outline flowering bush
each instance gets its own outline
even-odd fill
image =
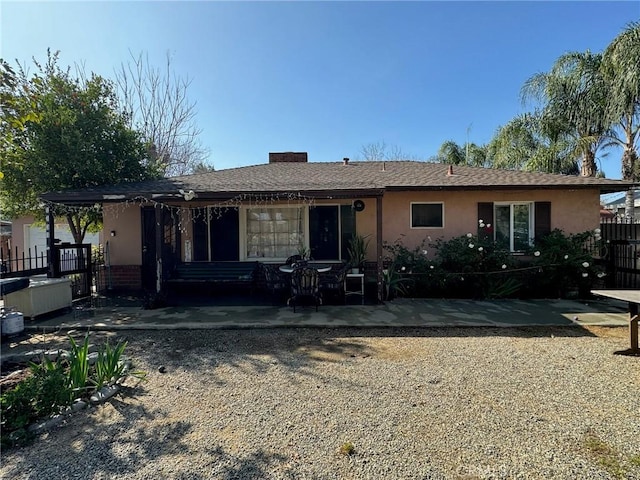
[[[403,245],[402,236],[392,244],[386,243],[382,246],[386,252],[385,261],[388,266],[385,270],[384,278],[386,299],[399,295],[414,297],[423,297],[433,279],[428,277],[433,275],[434,264],[429,259],[425,239],[416,248],[410,249]]]
[[[389,267],[386,271],[393,283],[389,292],[414,297],[477,298],[531,297],[540,298],[565,297],[577,294],[582,297],[587,296],[595,281],[600,280],[604,274],[594,261],[591,252],[597,250],[600,236],[598,231],[567,235],[558,229],[537,241],[529,251],[515,256],[501,242],[494,242],[491,235],[486,232],[491,226],[480,222],[478,235],[469,233],[448,240],[438,239],[425,248],[426,238],[417,248],[411,249],[404,246],[401,238],[392,244],[384,244],[387,255],[385,259]],[[428,258],[428,251],[433,251],[433,259]],[[394,291],[393,285],[402,285]]]
[[[603,269],[597,265],[588,247],[592,250],[601,239],[599,230],[567,235],[558,229],[536,241],[533,247],[533,258],[530,266],[537,267],[532,278],[532,286],[535,291],[535,296],[544,297],[565,297],[577,294],[582,298],[587,297],[594,283],[604,276]],[[539,255],[534,254],[539,251]]]
[[[431,246],[435,249],[435,261],[440,271],[442,295],[449,297],[482,298],[501,296],[511,296],[517,292],[519,284],[514,283],[513,276],[509,276],[506,272],[516,266],[516,260],[510,252],[502,245],[486,238],[469,233],[446,241],[439,239]],[[498,293],[510,277],[508,293]]]

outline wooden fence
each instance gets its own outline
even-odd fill
[[[603,251],[604,255],[603,259],[608,273],[606,285],[608,288],[625,289],[635,289],[640,288],[640,223],[633,222],[623,218],[613,218],[601,222],[601,233],[604,247]]]

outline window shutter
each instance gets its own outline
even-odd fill
[[[493,236],[492,234],[494,226],[493,215],[494,211],[492,202],[478,202],[478,239],[485,241],[493,241]],[[484,228],[480,228],[480,220],[482,220],[485,225]],[[489,229],[485,226],[490,223],[491,227]]]
[[[537,239],[545,236],[551,232],[551,202],[535,202],[535,224],[534,228],[535,238]]]

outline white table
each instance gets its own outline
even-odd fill
[[[310,264],[306,267],[312,268],[318,271],[318,273],[325,273],[330,271],[332,267],[330,266],[319,266],[317,267],[311,264]],[[287,265],[283,265],[279,267],[279,270],[284,273],[291,273],[294,271],[294,267],[292,266]]]
[[[364,304],[364,273],[347,273],[345,277],[345,296],[354,295],[360,295],[361,297],[362,304]],[[350,279],[359,279],[360,283],[358,290],[348,290],[348,283]]]
[[[623,301],[628,302],[629,315],[630,343],[630,352],[640,352],[638,340],[638,307],[640,303],[640,290],[592,290],[591,293],[595,295],[601,296]]]

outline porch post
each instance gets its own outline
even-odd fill
[[[156,256],[156,293],[160,293],[162,289],[163,283],[162,253],[163,231],[163,215],[162,206],[156,204],[155,209],[155,221],[156,225],[155,232]]]
[[[57,278],[59,275],[59,263],[58,265],[59,257],[54,253],[55,237],[55,222],[54,215],[50,206],[48,204],[45,208],[46,230],[47,263],[47,278]]]
[[[382,219],[383,219],[382,212],[383,208],[382,201],[382,195],[376,196],[376,236],[377,240],[376,245],[377,269],[377,295],[378,303],[382,303],[384,298],[383,271],[383,241],[382,234],[383,236]]]

